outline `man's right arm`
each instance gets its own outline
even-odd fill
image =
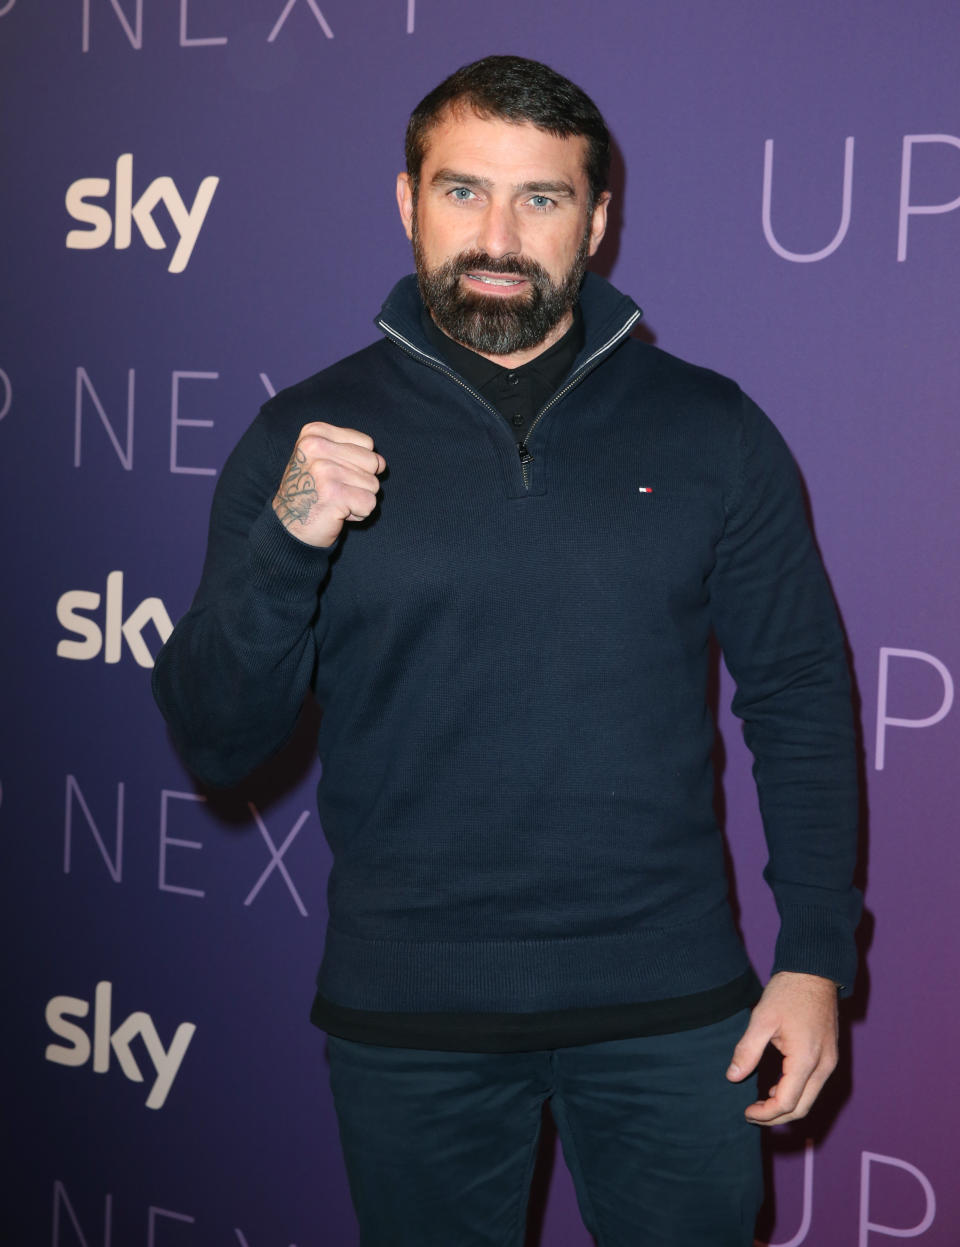
[[[168,722],[174,741],[190,769],[203,780],[223,787],[237,782],[280,748],[292,730],[311,679],[315,658],[314,624],[330,559],[345,521],[366,518],[374,508],[384,463],[367,434],[314,422],[303,427],[282,474],[263,413],[228,458],[215,492],[203,578],[193,603],[159,655],[153,674],[153,692]]]

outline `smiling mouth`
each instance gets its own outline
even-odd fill
[[[467,273],[466,276],[470,279],[488,285],[502,287],[516,286],[524,283],[525,279],[521,278],[497,277],[484,275],[477,273]]]

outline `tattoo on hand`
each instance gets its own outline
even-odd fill
[[[303,452],[298,447],[291,458],[273,505],[278,518],[288,530],[296,523],[304,524],[308,521],[312,506],[317,502],[317,490],[311,474],[305,467],[307,460]]]

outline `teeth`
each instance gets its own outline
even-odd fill
[[[499,286],[505,286],[519,284],[519,279],[501,279],[488,277],[474,274],[470,274],[471,277],[484,283]]]

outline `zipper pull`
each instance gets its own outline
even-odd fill
[[[524,468],[533,462],[533,458],[525,444],[518,444],[518,451],[522,468]]]

